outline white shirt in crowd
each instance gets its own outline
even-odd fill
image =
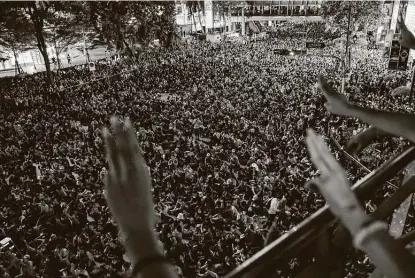
[[[277,213],[278,209],[278,199],[276,198],[272,198],[270,205],[270,207],[268,211],[269,214],[273,215]]]

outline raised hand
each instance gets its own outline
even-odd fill
[[[320,76],[319,79],[319,86],[325,97],[327,101],[326,105],[325,105],[327,110],[332,113],[338,115],[344,116],[348,116],[353,106],[352,105],[346,98],[345,96],[340,94],[337,92],[332,88],[330,86],[327,82],[324,77]]]
[[[108,205],[117,223],[123,232],[127,233],[131,231],[152,231],[155,224],[155,218],[154,205],[151,192],[151,184],[150,173],[144,159],[131,123],[128,118],[123,124],[115,117],[111,117],[111,125],[115,134],[110,134],[109,129],[103,128],[103,136],[105,140],[109,165],[109,169],[106,180],[105,195]]]
[[[347,208],[351,205],[356,205],[358,202],[350,187],[346,172],[331,153],[322,138],[314,133],[314,131],[310,129],[307,133],[307,137],[306,141],[309,153],[310,153],[311,159],[315,166],[320,171],[321,176],[315,179],[314,185],[316,184],[330,206],[332,211],[337,215],[343,213],[345,208]]]
[[[414,35],[410,32],[404,22],[404,20],[402,14],[400,14],[400,15],[398,18],[398,23],[401,30],[401,37],[400,41],[401,45],[411,49],[415,49],[415,39]]]

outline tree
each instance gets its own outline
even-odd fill
[[[20,2],[16,1],[10,2],[4,1],[0,3],[0,8],[3,14],[10,15],[9,17],[0,17],[0,22],[9,26],[9,33],[13,34],[14,38],[18,38],[21,33],[21,27],[34,36],[36,40],[36,44],[44,60],[45,64],[48,84],[53,84],[53,77],[50,66],[45,35],[45,28],[48,24],[48,20],[61,15],[61,13],[57,11],[56,7],[58,7],[62,4],[59,2],[35,1],[22,1]],[[14,18],[20,22],[20,26],[13,26],[13,22]],[[11,19],[12,24],[8,23]]]
[[[194,25],[194,29],[197,33],[197,27],[195,18],[195,14],[197,11],[196,5],[197,7],[196,1],[186,1],[186,8],[187,8],[189,13],[192,17],[192,21]],[[202,29],[203,32],[203,27],[201,27]]]
[[[58,54],[69,45],[80,39],[81,35],[79,28],[79,17],[75,16],[82,8],[79,2],[55,1],[2,1],[0,4],[0,24],[11,36],[13,43],[17,40],[26,47],[30,47],[36,45],[42,56],[45,64],[47,80],[49,84],[53,85],[53,76],[51,70],[48,51],[48,40],[52,41]],[[33,38],[28,41],[27,37]],[[10,38],[8,44],[11,43]],[[3,42],[5,42],[4,35]]]
[[[34,38],[31,33],[26,26],[30,25],[27,19],[14,9],[4,10],[6,9],[1,9],[0,14],[1,21],[0,22],[0,28],[2,31],[0,35],[0,45],[3,49],[3,55],[7,57],[7,52],[12,53],[15,60],[15,67],[17,72],[21,74],[21,68],[17,59],[18,54],[29,49],[31,49],[34,44]]]
[[[45,37],[44,30],[45,25],[47,17],[52,17],[54,12],[51,3],[44,1],[38,1],[34,2],[30,1],[22,2],[22,6],[21,10],[25,12],[28,16],[32,23],[32,25],[37,42],[37,46],[44,60],[46,70],[48,84],[53,85],[53,76],[51,70]],[[14,3],[20,3],[19,1]]]
[[[371,26],[381,18],[382,12],[382,1],[323,1],[321,8],[321,14],[330,28],[335,29],[347,30],[349,13],[350,8],[351,30],[356,29],[355,27],[362,26],[366,27]]]
[[[160,10],[157,14],[155,23],[154,28],[155,37],[159,39],[162,45],[166,47],[170,47],[176,38],[178,38],[176,22],[175,17],[175,3],[171,1],[160,2]]]
[[[203,16],[205,22],[205,16],[204,1],[188,1],[187,0],[186,5],[191,14],[193,18],[193,21],[195,25],[195,30],[197,30],[196,25],[195,16],[193,15],[197,14],[198,18],[198,22],[201,27],[201,31],[204,35],[206,32],[205,26],[202,23],[202,18]]]
[[[69,46],[76,44],[84,39],[83,24],[82,17],[78,17],[78,13],[82,8],[82,3],[76,2],[71,2],[55,2],[53,9],[55,14],[47,19],[47,25],[44,29],[45,36],[47,40],[53,43],[57,63],[59,70],[61,65],[59,56],[63,51],[67,50]],[[89,31],[88,34],[92,34]]]
[[[105,41],[119,51],[125,51],[128,55],[133,55],[133,45],[137,43],[144,45],[148,45],[152,40],[157,39],[165,41],[171,41],[175,34],[174,3],[169,2],[129,1],[111,1],[105,2],[95,1],[85,2],[86,10],[86,24],[92,26],[101,39]]]

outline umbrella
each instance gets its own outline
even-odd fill
[[[391,94],[394,96],[401,96],[409,94],[411,90],[410,87],[403,86],[399,86],[401,87],[398,87],[393,90],[392,90]]]

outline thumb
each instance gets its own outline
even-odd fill
[[[333,94],[333,90],[332,89],[325,78],[324,77],[320,75],[319,78],[319,86],[325,96],[328,97],[328,96]]]
[[[358,154],[362,148],[362,145],[358,142],[352,139],[353,140],[349,141],[346,147],[346,151],[350,153],[354,156]]]
[[[407,28],[405,24],[405,21],[402,14],[400,14],[398,18],[398,23],[399,27],[403,30],[407,30]]]

